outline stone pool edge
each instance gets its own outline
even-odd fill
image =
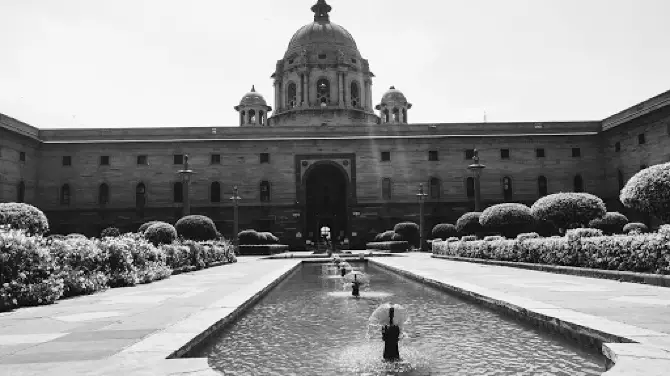
[[[596,317],[530,300],[499,293],[482,288],[477,293],[475,285],[462,287],[428,278],[399,268],[368,259],[369,263],[419,282],[456,295],[534,325],[545,331],[557,333],[583,344],[597,345],[607,361],[605,376],[667,375],[670,368],[670,336],[665,334],[614,322],[604,319],[599,321],[608,322],[604,327],[614,330],[598,329],[591,318]],[[639,343],[648,337],[668,338],[667,346],[652,345]],[[619,334],[611,333],[618,330]]]

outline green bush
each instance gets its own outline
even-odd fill
[[[156,223],[163,223],[165,222],[157,221],[148,221],[140,226],[137,232],[139,233],[143,233],[152,225]]]
[[[164,222],[156,222],[145,230],[143,234],[145,239],[152,243],[155,247],[161,244],[171,244],[176,240],[177,236],[177,232],[174,226],[168,223]]]
[[[217,237],[217,230],[213,221],[208,217],[200,215],[190,215],[180,218],[175,225],[178,235],[186,240],[203,241],[215,240]]]
[[[258,233],[259,237],[259,240],[263,242],[261,243],[265,245],[268,244],[277,244],[279,243],[279,239],[270,232],[262,232]]]
[[[42,211],[31,205],[23,203],[0,203],[0,225],[7,225],[11,228],[25,230],[28,235],[42,235],[49,232],[49,224],[47,219]]]
[[[516,239],[519,241],[523,241],[523,240],[539,238],[540,236],[539,234],[535,232],[530,232],[532,233],[524,233],[517,235]]]
[[[399,235],[392,230],[388,230],[378,235],[375,238],[375,242],[396,241],[400,241],[400,235]]]
[[[626,234],[641,233],[645,233],[649,231],[648,227],[643,223],[637,222],[633,222],[626,224],[623,228],[623,232]]]
[[[459,234],[471,235],[479,233],[483,231],[480,221],[481,212],[469,212],[464,214],[457,220],[456,224],[456,228]]]
[[[453,224],[446,224],[438,224],[433,227],[431,234],[433,239],[440,239],[444,240],[458,235],[458,232]]]
[[[117,237],[121,235],[121,233],[119,229],[115,227],[108,227],[101,231],[101,238],[110,237]]]
[[[503,203],[486,208],[479,217],[479,222],[483,229],[487,231],[491,231],[500,233],[506,237],[513,238],[522,233],[531,230],[535,221],[528,206],[518,203]]]
[[[405,252],[411,247],[407,241],[383,241],[381,242],[371,242],[366,244],[366,249],[389,251],[393,253],[401,252]]]
[[[570,240],[577,239],[585,237],[598,237],[603,236],[602,230],[591,228],[577,228],[575,229],[569,229],[566,233],[566,237]]]
[[[259,244],[260,239],[259,238],[258,232],[255,231],[257,230],[252,229],[248,229],[242,231],[238,233],[238,239],[239,245],[254,245]]]
[[[487,241],[492,241],[503,240],[506,238],[502,236],[487,236],[482,240]]]
[[[392,240],[407,241],[410,245],[419,246],[420,236],[420,230],[419,226],[415,223],[411,222],[402,222],[395,225],[393,231],[400,236],[396,237]]]
[[[461,237],[460,241],[467,242],[472,241],[476,241],[477,239],[478,238],[474,235],[467,235],[462,237]]]
[[[137,268],[134,264],[132,250],[134,246],[133,244],[136,238],[127,234],[114,238],[105,238],[97,241],[97,245],[100,250],[108,261],[105,272],[109,279],[108,283],[110,287],[118,287],[133,286],[139,283],[139,278]]]
[[[61,269],[61,276],[64,282],[64,291],[63,296],[67,297],[91,294],[108,288],[108,278],[104,271],[108,264],[107,255],[100,250],[95,241],[82,237],[74,237],[61,240],[56,238],[47,244],[50,253],[57,259]]]
[[[66,236],[67,239],[82,238],[88,238],[84,235],[79,233],[71,233]]]
[[[270,255],[285,252],[289,249],[288,245],[276,244],[260,244],[256,245],[244,245],[239,247],[239,251],[241,255]]]
[[[459,238],[457,237],[451,237],[449,238],[445,241],[450,242],[459,241]]]
[[[558,193],[545,196],[537,200],[531,207],[531,213],[537,220],[553,222],[559,229],[565,229],[583,227],[587,226],[590,220],[604,216],[606,212],[605,203],[599,198],[591,194],[570,192],[566,193]]]
[[[665,223],[670,222],[670,163],[655,165],[640,171],[630,178],[620,193],[620,201],[627,207],[656,216]]]
[[[598,229],[602,230],[604,234],[610,235],[623,233],[623,229],[625,225],[629,222],[626,216],[618,212],[607,212],[603,217],[594,219],[589,222],[589,227]]]

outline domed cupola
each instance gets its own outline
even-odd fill
[[[408,102],[404,94],[393,86],[392,85],[387,92],[382,95],[381,103],[374,108],[380,111],[381,123],[384,124],[388,123],[393,124],[407,124],[408,122],[407,111],[412,108],[412,104]]]
[[[346,29],[330,21],[331,6],[324,0],[319,0],[310,8],[314,14],[314,21],[302,27],[295,32],[289,43],[283,58],[277,62],[276,69],[273,75],[275,90],[275,110],[272,120],[273,125],[332,125],[373,124],[377,122],[377,118],[372,107],[371,93],[372,77],[367,60],[362,58],[354,39]]]
[[[240,113],[240,126],[268,126],[267,116],[268,112],[272,111],[272,109],[267,103],[263,96],[255,91],[255,87],[253,85],[251,91],[243,96],[239,105],[233,108]]]

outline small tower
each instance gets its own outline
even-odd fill
[[[408,120],[407,111],[412,108],[412,104],[408,102],[404,94],[393,86],[390,87],[390,88],[382,97],[381,103],[374,108],[380,111],[381,124],[407,124]]]
[[[272,107],[268,106],[263,96],[255,91],[255,87],[252,86],[251,91],[243,96],[239,105],[233,108],[240,113],[240,126],[268,126],[268,112],[272,111]]]

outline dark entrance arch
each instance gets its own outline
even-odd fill
[[[324,226],[330,227],[332,239],[336,242],[342,241],[344,237],[348,236],[348,179],[345,171],[338,165],[328,162],[316,162],[305,172],[305,234],[312,234],[311,240],[316,240],[319,235],[319,229]]]

